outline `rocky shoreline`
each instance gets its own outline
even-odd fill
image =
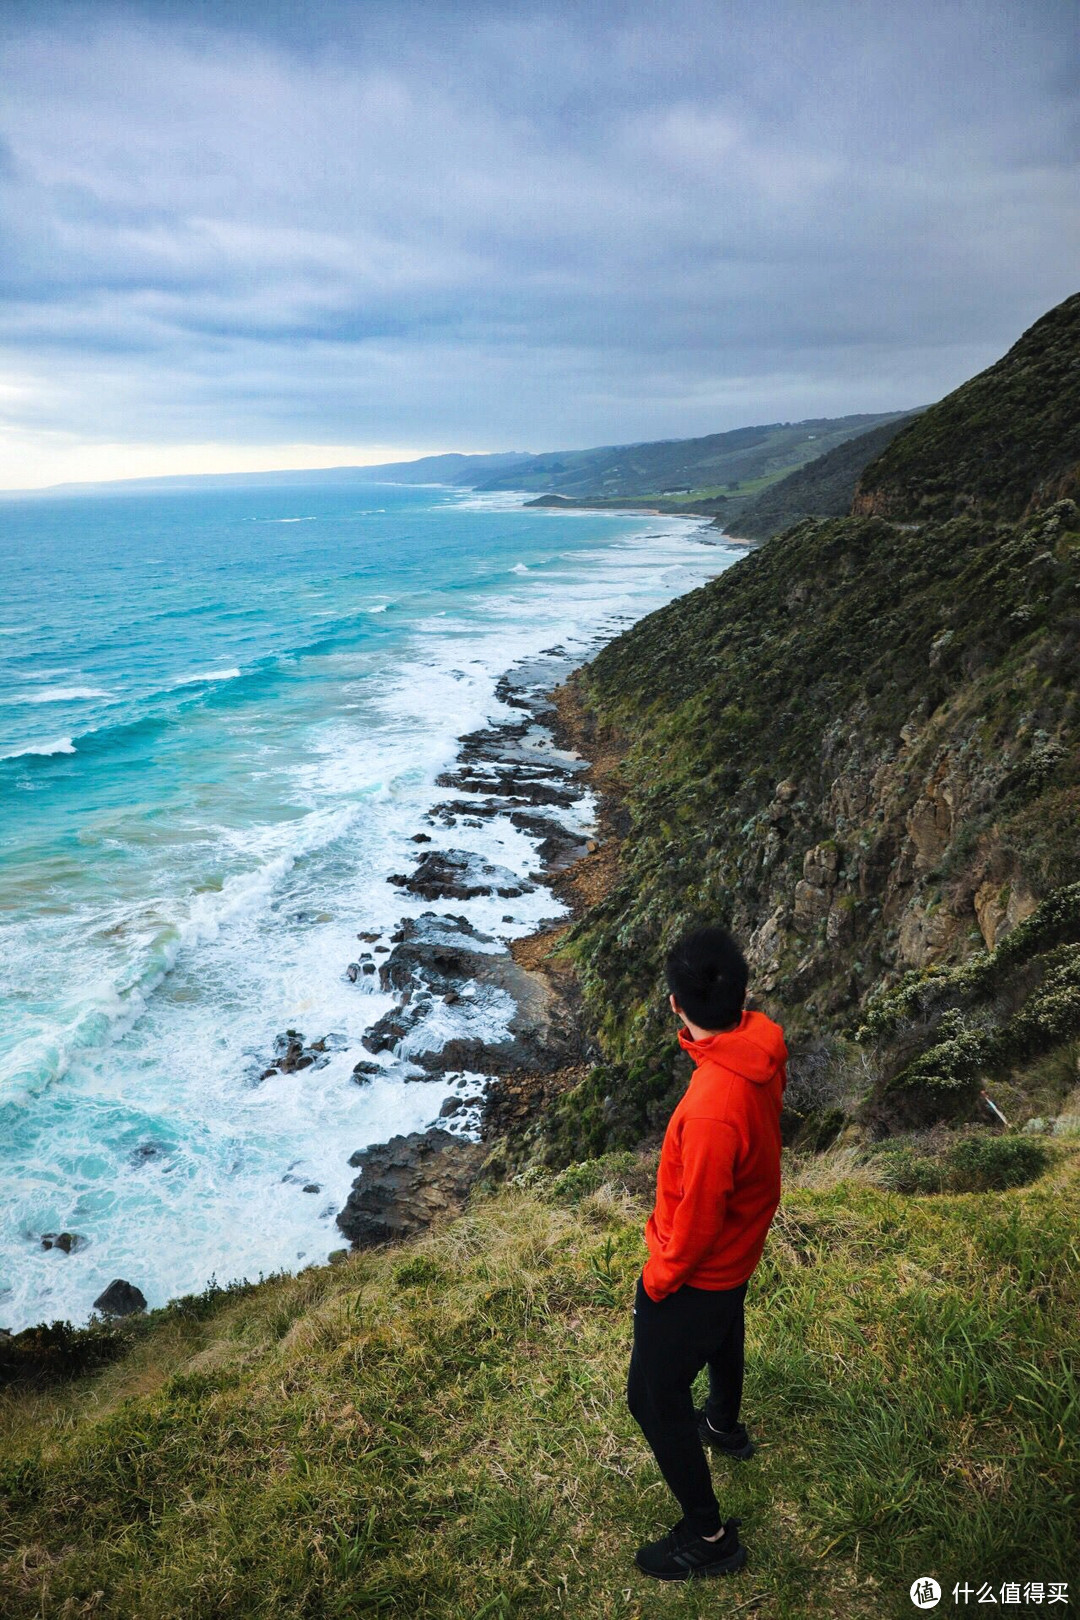
[[[494,1142],[535,1115],[548,1098],[583,1076],[593,1055],[579,1024],[572,976],[548,957],[567,927],[564,916],[529,936],[481,931],[459,908],[480,897],[512,900],[537,887],[549,888],[572,915],[588,892],[581,882],[600,865],[600,847],[592,835],[595,810],[591,763],[581,756],[570,733],[568,689],[561,684],[573,666],[562,648],[551,648],[537,660],[517,666],[502,677],[494,694],[514,715],[462,736],[454,764],[435,780],[445,795],[432,805],[412,840],[418,847],[411,870],[389,876],[389,883],[431,907],[403,918],[384,944],[379,936],[360,936],[368,947],[348,969],[351,978],[371,980],[394,997],[394,1005],[371,1025],[360,1042],[368,1054],[353,1070],[358,1084],[370,1081],[385,1061],[407,1062],[406,1084],[439,1081],[453,1088],[428,1128],[359,1150],[349,1161],[359,1172],[336,1224],[354,1249],[401,1239],[461,1207],[473,1182],[490,1163]],[[534,841],[536,865],[523,877],[464,848],[436,842],[439,833],[476,827],[502,820]],[[498,1038],[446,1033],[442,1009],[494,1002],[506,1008],[504,1033]]]

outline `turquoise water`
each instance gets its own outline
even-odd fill
[[[361,929],[391,929],[410,905],[385,879],[403,867],[459,733],[505,713],[493,692],[500,673],[555,643],[581,657],[598,639],[715,573],[735,557],[688,520],[524,511],[516,499],[390,486],[320,486],[0,501],[0,1326],[61,1317],[84,1320],[97,1293],[115,1275],[137,1282],[152,1304],[205,1284],[325,1258],[353,1174],[345,1160],[356,1147],[430,1123],[447,1091],[406,1083],[399,1063],[362,1090],[349,1079],[363,1030],[389,1006],[389,997],[343,976]],[[327,1067],[258,1083],[276,1035],[289,1026],[340,1039]],[[457,908],[506,938],[559,911],[542,888],[512,902],[482,899]],[[519,872],[536,866],[531,841],[510,827],[494,823],[471,834],[475,848]],[[489,1034],[507,1010],[491,1005],[460,1015]],[[74,1254],[42,1249],[42,1232],[77,1232]]]

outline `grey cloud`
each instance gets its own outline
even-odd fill
[[[783,3],[568,6],[400,4],[309,5],[276,22],[241,4],[5,8],[0,121],[0,370],[23,383],[6,416],[30,426],[127,439],[416,443],[532,447],[711,431],[743,422],[922,403],[988,361],[1040,311],[1074,289],[1077,246],[1076,82],[1060,66],[1074,46],[1057,1],[928,5]]]

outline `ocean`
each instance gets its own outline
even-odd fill
[[[406,1084],[404,1064],[390,1062],[364,1087],[351,1079],[361,1036],[392,1003],[372,979],[348,980],[360,930],[385,932],[425,906],[386,881],[416,855],[414,835],[464,732],[509,714],[495,693],[499,677],[523,661],[549,656],[554,678],[620,629],[725,568],[740,554],[698,520],[527,510],[523,497],[376,484],[304,484],[0,499],[0,1327],[88,1318],[96,1295],[117,1276],[139,1285],[151,1306],[205,1286],[320,1262],[343,1241],[334,1223],[356,1172],[346,1163],[353,1150],[431,1124],[448,1093],[445,1083]],[[508,900],[482,896],[451,907],[502,940],[530,932],[562,909],[547,887]],[[473,828],[470,848],[518,874],[536,868],[534,840],[502,821]],[[288,1028],[331,1041],[323,1066],[263,1079],[277,1037]],[[461,1009],[462,1029],[498,1037],[499,1005]],[[45,1233],[75,1233],[73,1252],[42,1246]],[[435,845],[462,840],[432,828]]]

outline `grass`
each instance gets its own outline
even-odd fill
[[[633,1285],[641,1262],[642,1203],[623,1156],[611,1166],[613,1182],[586,1173],[504,1188],[457,1221],[402,1250],[376,1252],[220,1299],[200,1315],[155,1318],[121,1363],[68,1383],[6,1393],[0,1447],[0,1607],[6,1619],[82,1615],[194,1620],[233,1616],[588,1617],[908,1615],[907,1587],[917,1574],[952,1580],[1065,1579],[1079,1566],[1075,1510],[1080,1348],[1080,1156],[1060,1148],[1050,1170],[1032,1186],[1001,1193],[911,1198],[868,1184],[846,1149],[818,1161],[809,1186],[793,1178],[750,1293],[746,1415],[761,1448],[750,1465],[714,1464],[723,1510],[740,1515],[751,1558],[746,1571],[725,1584],[658,1589],[633,1570],[633,1546],[672,1521],[670,1500],[622,1401]]]

